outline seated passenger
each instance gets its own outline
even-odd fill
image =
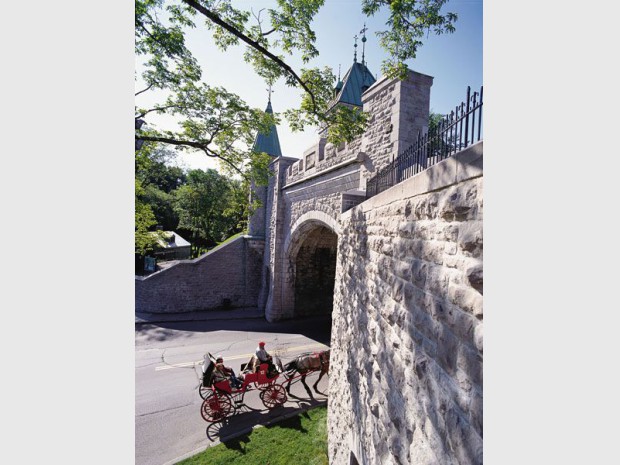
[[[229,379],[231,386],[235,389],[241,388],[243,379],[236,376],[233,369],[225,366],[223,362],[223,358],[221,356],[216,359],[215,369],[214,372],[215,382],[219,382],[224,380]]]

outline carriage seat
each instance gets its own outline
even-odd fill
[[[270,378],[268,376],[269,366],[266,362],[260,365],[258,371],[254,373],[249,373],[245,374],[244,381],[244,385],[252,383],[261,384],[268,384],[272,382],[277,376]]]

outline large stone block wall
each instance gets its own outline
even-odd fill
[[[261,185],[257,185],[252,180],[250,188],[250,201],[254,210],[249,219],[248,226],[248,234],[252,236],[264,237],[265,233],[266,217],[267,186]]]
[[[461,465],[482,463],[482,338],[483,316],[482,275],[483,243],[482,229],[483,209],[482,143],[478,144],[366,201],[342,215],[338,247],[332,333],[328,424],[330,465],[349,465],[352,453],[360,465],[414,464]]]
[[[342,193],[351,190],[356,189],[359,184],[359,165],[355,163],[341,169],[331,172],[315,182],[302,183],[291,187],[285,187],[282,192],[283,194],[286,226],[285,232],[291,233],[295,221],[308,211],[321,211],[329,215],[337,221],[340,215],[342,202]]]
[[[260,287],[264,241],[250,238],[246,236],[235,239],[194,260],[185,260],[146,277],[135,277],[135,298],[136,312],[157,313],[177,313],[217,309],[225,307],[257,307]]]
[[[406,80],[382,78],[362,95],[362,99],[364,111],[369,113],[370,117],[367,128],[361,139],[360,150],[367,155],[362,167],[360,188],[365,189],[367,179],[391,162],[396,156],[413,144],[419,132],[426,132],[428,125],[430,98],[430,91],[433,81],[432,77],[416,72],[410,71]]]
[[[289,256],[290,250],[280,244],[289,244],[299,239],[295,227],[301,217],[315,213],[325,214],[330,219],[322,224],[336,231],[330,224],[338,222],[340,213],[359,201],[351,202],[351,195],[343,200],[344,193],[360,193],[364,190],[367,177],[391,161],[401,146],[409,141],[411,131],[416,134],[428,120],[428,105],[433,77],[411,71],[404,81],[382,78],[363,94],[364,111],[370,112],[369,125],[364,135],[347,144],[336,147],[322,139],[306,151],[300,160],[281,157],[272,164],[274,174],[270,182],[267,202],[269,206],[266,237],[265,268],[260,301],[265,301],[265,316],[270,321],[294,317],[295,301],[294,297],[295,271],[294,257]]]
[[[286,272],[281,242],[285,232],[283,231],[286,212],[282,207],[283,201],[281,191],[285,180],[287,168],[297,161],[297,159],[288,157],[279,157],[270,164],[271,175],[269,179],[267,201],[265,241],[265,249],[263,259],[264,264],[261,276],[261,290],[259,296],[259,306],[265,309],[265,317],[269,322],[284,318],[287,312],[283,309],[291,308],[294,303],[294,296],[283,298],[282,287],[282,279]]]
[[[381,78],[362,95],[363,109],[369,116],[368,125],[363,135],[348,143],[342,143],[336,146],[322,139],[314,146],[306,150],[302,158],[289,165],[284,175],[283,185],[289,185],[305,178],[311,177],[353,160],[363,161],[362,181],[358,187],[363,189],[367,178],[393,160],[395,156],[414,143],[419,132],[427,131],[430,101],[430,90],[433,81],[432,77],[410,70],[408,77],[404,80]]]

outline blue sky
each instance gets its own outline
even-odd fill
[[[482,1],[468,0],[451,0],[444,8],[444,12],[450,11],[458,14],[455,33],[438,36],[430,35],[419,50],[417,58],[407,64],[416,71],[435,77],[431,92],[431,110],[440,113],[447,113],[465,99],[467,85],[478,91],[483,82]],[[285,60],[297,71],[304,66],[331,67],[336,74],[340,64],[343,77],[353,62],[354,36],[359,34],[365,23],[368,29],[365,56],[368,67],[376,76],[381,77],[381,63],[385,56],[374,33],[386,29],[385,22],[387,15],[384,11],[370,19],[361,14],[361,3],[356,0],[327,0],[312,24],[317,37],[316,46],[321,54],[306,65],[292,55]],[[224,54],[212,44],[209,33],[198,18],[198,27],[187,34],[188,44],[203,68],[203,80],[212,86],[220,85],[239,95],[251,106],[265,108],[267,101],[267,86],[242,59],[245,46],[232,47]],[[278,130],[283,156],[298,157],[317,140],[315,128],[309,128],[303,133],[292,133],[283,119]],[[301,91],[287,86],[281,80],[274,85],[272,103],[275,113],[300,104]],[[194,168],[206,168],[214,165],[202,153],[180,155],[181,164]],[[275,1],[246,1],[235,2],[238,6],[258,13],[260,9],[274,6]],[[150,122],[161,126],[171,124],[171,120],[151,118]],[[136,102],[147,105],[151,97],[143,95]],[[362,43],[358,39],[358,61],[361,61]],[[265,10],[261,16],[267,19]]]

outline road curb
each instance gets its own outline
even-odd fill
[[[142,325],[168,323],[204,321],[241,320],[245,320],[264,319],[264,312],[251,309],[234,309],[236,310],[218,311],[190,312],[172,313],[149,313],[135,312],[135,326]]]

